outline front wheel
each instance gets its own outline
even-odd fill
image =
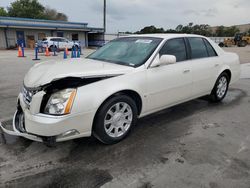
[[[229,84],[229,79],[228,74],[224,73],[222,73],[218,78],[212,91],[210,95],[210,97],[213,103],[214,102],[219,102],[223,100],[227,93]]]
[[[118,142],[125,138],[127,136],[131,129],[135,124],[137,120],[137,108],[136,104],[133,99],[125,95],[117,95],[107,101],[101,106],[96,115],[93,129],[93,133],[96,138],[102,142],[106,144],[113,144]]]

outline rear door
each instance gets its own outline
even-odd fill
[[[149,68],[147,71],[147,97],[148,101],[147,103],[149,112],[168,106],[178,103],[191,97],[192,79],[191,70],[192,68],[189,63],[187,54],[186,45],[184,38],[174,38],[176,39],[171,39],[167,41],[160,51],[158,59],[162,55],[172,55],[176,56],[177,61],[175,64],[171,64],[162,66]]]
[[[189,45],[190,54],[191,58],[190,63],[192,67],[192,83],[193,81],[192,90],[193,96],[199,96],[207,94],[211,91],[215,83],[216,77],[219,67],[220,64],[219,59],[216,53],[210,44],[206,39],[199,37],[189,37],[188,36],[187,41]]]

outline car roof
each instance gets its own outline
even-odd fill
[[[163,33],[157,34],[158,33],[154,34],[140,34],[134,35],[122,36],[125,37],[150,37],[159,38],[168,39],[172,38],[185,37],[200,37],[205,38],[204,36],[193,34],[186,34],[172,33],[168,33],[164,34],[166,33],[162,34]]]

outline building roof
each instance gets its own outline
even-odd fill
[[[88,27],[88,23],[75,22],[59,21],[52,20],[32,19],[28,18],[10,17],[1,17],[0,15],[0,27],[14,28],[18,28],[37,29],[42,29],[57,30],[61,30],[88,31],[88,32],[94,30],[92,31],[102,32],[104,31],[103,28],[96,28]]]

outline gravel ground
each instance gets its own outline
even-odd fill
[[[103,145],[93,138],[84,138],[66,142],[58,143],[56,147],[49,148],[41,143],[30,141],[22,138],[6,135],[0,131],[0,187],[111,187],[162,187],[219,188],[250,188],[250,182],[250,103],[250,63],[249,47],[244,48],[226,48],[227,51],[236,51],[240,56],[242,63],[242,78],[236,83],[231,86],[228,95],[221,104],[212,104],[203,99],[197,99],[162,111],[141,119],[128,138],[118,144],[110,146]],[[32,59],[33,51],[26,51],[27,58],[16,58],[16,51],[0,51],[0,108],[0,120],[5,121],[11,119],[16,107],[16,98],[22,84],[23,77],[29,68],[35,63]],[[41,60],[52,59],[62,59],[62,53],[58,56],[47,57],[41,56]],[[83,54],[90,54],[93,50],[86,49]]]

